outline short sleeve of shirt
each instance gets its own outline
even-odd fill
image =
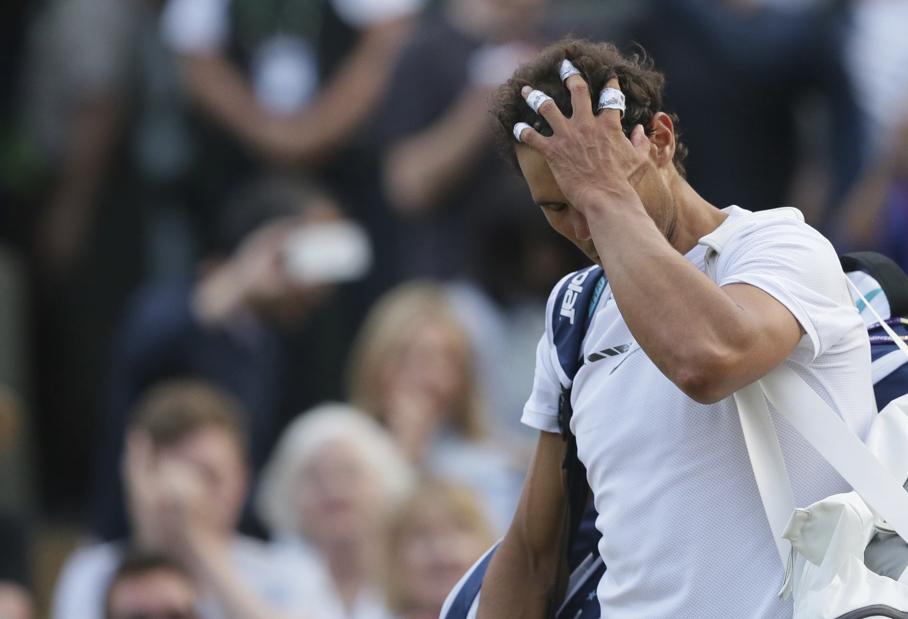
[[[161,17],[161,31],[163,40],[169,48],[178,53],[197,53],[217,51],[223,48],[227,40],[229,28],[228,0],[168,0]]]
[[[811,362],[826,352],[852,330],[859,318],[852,303],[836,252],[829,241],[805,223],[793,219],[781,218],[756,225],[748,226],[734,236],[720,255],[716,264],[717,282],[720,286],[738,283],[748,284],[759,288],[772,296],[786,307],[798,321],[806,333],[798,348],[806,356],[805,361]]]
[[[426,0],[332,0],[332,5],[340,17],[350,25],[359,29],[366,29],[379,23],[393,20],[415,14],[423,8]]]
[[[556,285],[550,295],[546,305],[546,328],[537,346],[535,370],[532,390],[529,398],[524,407],[521,422],[525,425],[538,430],[553,433],[560,433],[558,422],[559,401],[562,389],[558,374],[554,366],[557,356],[553,341],[553,335],[551,329],[551,318],[556,296],[568,275]]]

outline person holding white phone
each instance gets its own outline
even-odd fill
[[[110,539],[126,534],[126,523],[115,477],[127,415],[137,394],[158,379],[199,376],[233,393],[249,412],[251,464],[255,471],[264,463],[281,423],[302,408],[324,398],[339,397],[340,386],[332,391],[331,375],[338,334],[342,326],[324,309],[338,283],[360,277],[371,267],[370,243],[359,225],[345,218],[331,198],[316,187],[284,178],[268,178],[239,193],[224,209],[218,234],[222,251],[202,262],[196,276],[171,279],[146,286],[135,296],[113,347],[102,443],[96,470],[92,528],[101,538]],[[247,530],[256,530],[247,515],[244,525]]]

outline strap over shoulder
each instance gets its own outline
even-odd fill
[[[576,272],[563,279],[557,292],[549,318],[553,342],[561,370],[570,383],[581,364],[581,349],[583,339],[607,282],[603,269],[597,265]]]

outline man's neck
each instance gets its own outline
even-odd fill
[[[700,239],[714,230],[729,216],[704,199],[682,178],[678,176],[672,181],[671,192],[674,197],[676,206],[676,217],[668,240],[682,255],[687,253],[697,245]]]

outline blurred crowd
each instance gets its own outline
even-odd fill
[[[160,617],[415,619],[435,617],[448,590],[510,522],[535,437],[519,424],[550,289],[562,275],[585,264],[581,255],[547,229],[519,176],[498,156],[488,126],[487,97],[525,58],[565,35],[607,40],[648,55],[667,76],[666,100],[690,149],[685,174],[709,202],[758,210],[794,204],[842,250],[877,249],[908,265],[908,37],[908,3],[903,0],[34,0],[5,3],[0,11],[0,578],[0,616],[21,619],[47,614],[57,619]]]

